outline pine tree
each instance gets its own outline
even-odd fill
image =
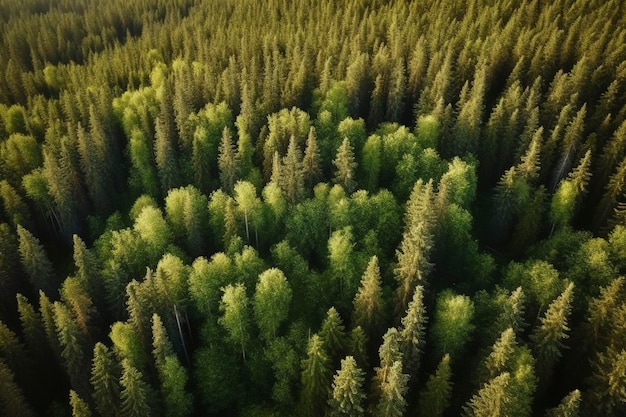
[[[464,413],[463,415],[467,417],[504,417],[509,415],[512,399],[509,392],[511,381],[510,373],[506,372],[492,379],[487,383],[474,395],[463,409]]]
[[[398,262],[394,272],[398,283],[396,294],[398,302],[397,309],[400,314],[404,313],[414,292],[415,287],[419,284],[425,284],[433,265],[428,261],[433,247],[433,206],[433,194],[432,181],[424,185],[420,179],[414,187],[407,205],[405,217],[405,228],[400,246],[396,251]]]
[[[45,330],[43,326],[42,320],[40,315],[30,303],[26,297],[19,293],[16,295],[17,301],[17,306],[22,332],[27,346],[32,350],[41,354],[45,351],[47,341],[46,340]]]
[[[91,412],[88,405],[74,390],[70,390],[70,404],[72,408],[72,417],[91,417]]]
[[[0,411],[3,415],[15,417],[31,417],[35,415],[27,402],[21,389],[14,380],[14,374],[9,367],[5,364],[3,360],[0,360]]]
[[[626,183],[626,158],[624,158],[610,178],[603,195],[595,211],[594,215],[593,224],[595,228],[599,228],[606,220],[616,205],[618,200],[624,192],[624,186]]]
[[[361,285],[353,301],[354,308],[352,320],[353,327],[359,326],[369,335],[372,340],[377,340],[382,330],[384,315],[384,308],[382,296],[382,287],[379,264],[377,256],[373,256],[370,260],[361,280]]]
[[[511,327],[502,332],[499,339],[495,342],[490,353],[483,363],[485,378],[487,380],[494,378],[510,368],[507,366],[512,359],[517,346],[514,330]]]
[[[32,235],[29,231],[18,225],[17,230],[19,241],[19,250],[21,262],[24,269],[28,275],[35,290],[42,290],[47,293],[53,293],[56,289],[56,284],[52,264],[47,255],[44,248],[36,237]]]
[[[169,189],[178,187],[182,182],[177,152],[176,151],[177,141],[178,143],[172,106],[172,94],[170,82],[166,82],[165,86],[170,88],[165,88],[162,97],[159,114],[156,120],[154,147],[154,152],[157,169],[161,184],[161,189],[162,195],[166,195]]]
[[[334,183],[341,185],[347,193],[352,193],[355,189],[357,185],[356,180],[356,174],[357,162],[356,162],[353,149],[348,138],[345,137],[341,145],[337,150],[336,158],[332,161],[336,169],[334,179]]]
[[[307,357],[302,362],[302,378],[301,376],[302,389],[300,399],[300,414],[309,417],[319,415],[324,408],[328,397],[331,384],[332,369],[331,368],[331,361],[326,352],[323,339],[316,334],[308,340]]]
[[[106,417],[114,417],[119,415],[120,411],[120,403],[119,366],[113,355],[107,347],[99,341],[94,347],[90,381],[93,388],[93,398],[96,409],[101,416]]]
[[[324,341],[324,347],[328,353],[331,359],[337,359],[340,355],[344,353],[346,349],[347,341],[345,330],[341,317],[335,308],[331,307],[328,311],[319,333],[319,337]]]
[[[420,392],[418,404],[419,415],[435,417],[441,417],[450,405],[452,390],[452,375],[450,365],[450,355],[445,354],[441,360],[434,374],[430,376],[424,389]]]
[[[564,226],[569,224],[573,217],[576,206],[580,201],[585,193],[590,176],[591,152],[587,151],[578,166],[569,174],[567,178],[560,183],[552,199],[550,214],[553,221],[553,230],[556,225]]]
[[[332,390],[328,403],[330,408],[329,412],[329,416],[336,417],[359,417],[364,415],[363,403],[366,396],[363,391],[364,373],[357,365],[356,362],[352,356],[348,356],[341,360],[341,369],[338,370],[333,379]]]
[[[410,375],[417,375],[420,365],[420,360],[425,341],[425,332],[426,324],[428,320],[424,303],[423,286],[418,285],[415,289],[412,301],[409,303],[406,315],[401,320],[402,326],[400,329],[400,346],[404,359],[405,368]]]
[[[229,129],[225,127],[222,134],[222,138],[219,149],[219,154],[218,163],[220,174],[220,178],[222,186],[225,192],[231,194],[238,176],[238,168],[239,164],[237,158],[236,150]]]
[[[322,177],[322,173],[320,152],[317,141],[315,129],[312,125],[310,129],[302,162],[302,176],[304,180],[304,185],[306,190],[312,189]]]
[[[120,380],[121,390],[120,394],[121,402],[121,417],[143,417],[151,415],[150,396],[150,388],[144,380],[142,373],[132,366],[128,360],[123,360],[122,365],[123,371]]]
[[[557,407],[551,409],[546,411],[546,417],[578,417],[581,399],[581,393],[577,388],[564,397]]]
[[[288,201],[293,204],[299,201],[304,196],[304,176],[302,166],[302,159],[300,150],[296,142],[295,136],[291,136],[288,147],[286,156],[283,158],[281,174],[281,187],[283,190]]]
[[[409,375],[402,373],[402,361],[395,361],[391,367],[385,381],[381,384],[380,391],[380,398],[373,416],[378,417],[402,417],[407,406],[407,402],[405,398],[408,390],[408,385]]]
[[[540,319],[540,324],[535,330],[531,336],[538,365],[539,374],[544,385],[548,383],[551,379],[554,366],[561,356],[561,352],[565,347],[563,341],[569,337],[568,333],[570,329],[568,326],[568,322],[572,307],[574,284],[570,282],[561,295],[554,300],[549,306],[544,316]]]
[[[54,302],[54,318],[59,344],[61,348],[61,357],[63,358],[64,364],[71,381],[72,387],[83,396],[88,392],[89,369],[85,365],[88,360],[86,351],[87,345],[86,340],[69,307],[60,302]]]

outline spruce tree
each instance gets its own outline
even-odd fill
[[[364,372],[357,366],[356,362],[352,356],[348,356],[341,360],[341,368],[338,370],[333,379],[332,390],[328,403],[330,408],[328,415],[332,417],[359,417],[364,415],[365,411],[363,405],[366,396],[363,390]]]
[[[402,326],[400,329],[400,339],[401,337],[400,347],[403,354],[405,368],[410,375],[417,375],[420,365],[420,360],[425,341],[425,332],[426,324],[428,320],[424,303],[423,286],[418,285],[415,289],[412,301],[409,303],[406,315],[401,320]]]
[[[340,355],[344,353],[347,346],[347,339],[344,326],[341,317],[335,308],[331,307],[328,311],[319,333],[319,337],[323,340],[325,348],[331,359],[337,359]]]
[[[121,417],[143,417],[151,415],[150,396],[150,388],[144,380],[142,373],[132,366],[128,360],[123,360],[122,365],[123,371],[120,379],[121,393],[120,391],[121,405]]]
[[[323,339],[316,334],[308,340],[307,356],[302,362],[302,374],[301,378],[302,388],[300,398],[300,404],[299,408],[301,415],[309,417],[318,416],[324,408],[330,391],[332,371],[331,364],[331,360],[326,352]]]
[[[354,299],[353,303],[354,307],[352,321],[353,327],[359,326],[369,335],[372,340],[376,340],[380,335],[384,317],[384,308],[382,294],[382,287],[379,264],[377,256],[373,256],[370,260],[361,280],[361,285]]]
[[[120,373],[119,366],[112,353],[104,344],[99,342],[94,346],[90,381],[93,388],[93,393],[92,397],[97,411],[102,417],[114,417],[119,415],[120,411]]]
[[[557,406],[551,409],[547,410],[546,417],[578,417],[579,413],[581,398],[581,392],[577,389],[576,389],[565,396]]]
[[[218,165],[220,173],[220,178],[223,190],[231,195],[238,175],[238,164],[236,150],[229,129],[225,127],[222,134],[222,138],[219,149]]]
[[[409,375],[403,373],[402,361],[395,361],[391,367],[385,381],[381,384],[380,391],[380,398],[373,416],[378,417],[402,417],[407,406],[407,402],[405,398],[408,390],[408,385]]]
[[[356,162],[353,149],[348,138],[346,136],[337,151],[336,157],[333,161],[334,166],[336,167],[334,179],[334,183],[341,185],[347,193],[352,193],[355,189],[357,185],[356,178],[356,174],[357,162]]]
[[[320,152],[317,141],[315,129],[312,125],[310,129],[302,162],[302,175],[304,182],[305,189],[308,190],[312,189],[322,177],[322,173]]]
[[[418,405],[419,415],[435,417],[441,417],[450,405],[452,390],[452,375],[450,365],[450,355],[445,354],[441,360],[434,374],[430,376],[424,388],[419,395]]]
[[[282,162],[281,179],[281,185],[288,201],[293,204],[299,201],[304,196],[304,176],[302,166],[302,159],[300,150],[296,142],[296,138],[292,135],[287,149],[287,153]]]
[[[72,408],[72,417],[91,417],[91,412],[88,405],[74,390],[70,390],[69,401]]]
[[[48,257],[44,248],[36,237],[22,226],[18,225],[17,230],[19,241],[19,248],[20,258],[23,267],[29,278],[35,290],[43,290],[44,292],[52,294],[56,289],[56,284],[52,264]]]

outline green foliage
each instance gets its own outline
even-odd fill
[[[292,291],[283,272],[278,269],[274,268],[261,273],[257,284],[253,299],[253,307],[254,315],[262,337],[269,341],[275,338],[278,329],[283,322],[287,319],[292,295]]]
[[[230,340],[233,344],[240,345],[243,360],[246,361],[246,347],[251,338],[251,324],[249,318],[249,302],[244,285],[240,283],[235,285],[230,284],[222,289],[223,293],[220,303],[220,310],[223,314],[219,319],[219,323],[228,331]]]
[[[431,329],[434,345],[437,352],[442,355],[448,352],[453,359],[459,360],[463,350],[470,340],[475,327],[472,321],[474,314],[474,305],[472,301],[469,297],[462,295],[458,295],[448,289],[438,295],[434,315],[433,325]]]
[[[435,417],[439,417],[443,415],[445,411],[450,405],[452,390],[452,375],[450,365],[450,354],[445,354],[441,360],[434,374],[430,376],[424,389],[420,392],[418,404],[420,415],[427,415]]]
[[[341,367],[334,376],[331,396],[329,400],[329,415],[334,417],[345,416],[363,416],[364,412],[363,403],[366,397],[363,391],[364,372],[357,366],[356,362],[352,356],[348,356],[341,361]]]

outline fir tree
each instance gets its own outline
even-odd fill
[[[334,179],[334,183],[341,185],[348,194],[354,191],[357,185],[356,180],[356,173],[357,163],[355,160],[354,152],[349,140],[346,136],[341,145],[337,150],[336,158],[332,161],[336,168]]]
[[[446,353],[441,360],[434,374],[430,376],[424,389],[420,392],[418,404],[419,415],[437,417],[441,417],[450,405],[452,390],[452,375],[450,365],[450,356]]]
[[[302,415],[311,417],[320,414],[321,410],[325,410],[325,405],[328,397],[331,384],[332,369],[331,368],[331,361],[326,352],[323,339],[316,335],[314,335],[309,339],[306,358],[302,362],[302,374],[301,378],[302,388],[300,399],[300,411]]]
[[[356,362],[352,356],[348,356],[341,361],[341,367],[334,376],[330,398],[328,402],[330,408],[329,412],[329,416],[336,417],[358,417],[364,415],[363,403],[366,397],[363,391],[364,373],[357,365]]]

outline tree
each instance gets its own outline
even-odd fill
[[[405,398],[408,390],[408,382],[410,375],[402,373],[402,361],[395,361],[390,369],[386,379],[380,387],[381,397],[376,407],[375,416],[380,417],[402,417],[407,406],[407,402]]]
[[[502,332],[499,339],[493,345],[490,353],[483,363],[484,372],[487,380],[494,378],[510,368],[508,365],[513,359],[513,355],[516,349],[517,345],[514,332],[512,328],[509,328]]]
[[[223,293],[220,303],[220,311],[222,314],[218,321],[228,332],[230,340],[234,343],[240,345],[243,359],[246,360],[246,347],[251,337],[250,323],[249,318],[249,302],[244,285],[240,283],[235,285],[230,284],[222,289]]]
[[[256,290],[253,299],[253,308],[255,319],[259,328],[261,335],[265,340],[270,341],[276,337],[276,333],[281,324],[287,319],[292,293],[290,286],[283,272],[276,268],[272,268],[262,273],[256,286]]]
[[[0,360],[0,410],[5,416],[26,417],[30,417],[35,415],[30,406],[27,402],[21,389],[14,380],[14,374],[4,361]]]
[[[585,192],[590,176],[591,152],[587,151],[578,166],[568,175],[567,179],[561,181],[552,199],[550,214],[553,221],[553,229],[557,224],[562,227],[569,224],[573,217],[576,206],[580,201]]]
[[[97,412],[104,417],[114,417],[119,415],[120,411],[120,387],[119,383],[120,373],[119,365],[110,350],[103,343],[97,342],[94,348],[90,381],[93,388],[93,398]]]
[[[347,340],[343,323],[339,314],[335,308],[331,307],[328,311],[319,333],[319,337],[324,341],[324,347],[328,353],[331,359],[337,359],[345,350],[347,346]]]
[[[358,417],[364,415],[363,403],[366,397],[363,391],[364,372],[357,366],[356,362],[352,356],[348,356],[341,361],[341,369],[337,371],[333,379],[332,392],[328,403],[330,408],[329,415],[333,417],[338,417],[342,416],[349,417]]]
[[[435,417],[441,417],[450,405],[452,390],[452,375],[450,365],[450,354],[445,354],[441,360],[434,374],[430,376],[424,389],[420,392],[419,396],[418,405],[419,415]]]
[[[161,184],[161,191],[162,195],[166,195],[168,190],[176,187],[180,185],[182,181],[176,147],[178,137],[173,113],[172,94],[172,89],[171,82],[167,81],[164,84],[166,88],[163,93],[161,99],[159,115],[156,119],[155,126],[154,152],[157,169]]]
[[[129,360],[122,360],[122,367],[123,371],[120,379],[121,391],[120,395],[121,401],[121,417],[143,417],[151,415],[150,396],[151,389],[143,379],[142,373],[130,364]]]
[[[432,181],[426,184],[419,180],[415,185],[406,208],[405,221],[405,227],[402,240],[399,247],[396,251],[398,262],[394,271],[398,285],[396,292],[398,302],[397,311],[403,315],[417,285],[426,283],[426,279],[433,266],[429,261],[430,253],[433,247],[433,221],[432,214],[433,194]]]
[[[47,293],[53,293],[56,289],[56,285],[52,264],[39,240],[27,230],[18,224],[17,230],[19,241],[19,253],[23,268],[28,275],[35,290],[42,290]]]
[[[329,268],[332,282],[334,283],[339,295],[338,300],[340,308],[349,303],[353,299],[358,287],[357,274],[355,270],[356,259],[354,249],[353,237],[351,228],[348,226],[342,229],[334,231],[328,240]]]
[[[334,179],[334,183],[341,185],[348,194],[354,191],[357,185],[356,180],[356,174],[357,162],[356,162],[353,149],[348,138],[345,137],[341,145],[337,150],[336,158],[332,161],[336,169]]]
[[[301,152],[298,145],[297,145],[295,136],[291,136],[287,150],[286,156],[283,158],[280,173],[280,184],[285,194],[285,196],[290,203],[296,203],[304,196],[304,177]]]
[[[581,393],[577,388],[564,397],[561,401],[558,406],[551,409],[547,410],[546,417],[578,417],[581,399]]]
[[[257,191],[251,183],[246,181],[238,181],[234,188],[234,197],[237,204],[237,209],[243,213],[245,225],[247,242],[251,242],[249,222],[253,224],[255,235],[257,249],[259,245],[258,230],[261,225],[262,227],[262,205],[261,201],[257,196]]]
[[[47,342],[45,332],[40,314],[35,310],[26,297],[19,293],[16,295],[17,301],[17,306],[22,332],[27,346],[32,350],[40,354],[45,351]]]
[[[236,150],[228,127],[224,127],[222,138],[219,149],[218,165],[219,167],[221,184],[225,192],[232,193],[238,174],[238,163]]]
[[[165,212],[169,223],[171,224],[173,233],[180,241],[184,242],[184,246],[191,255],[199,255],[205,252],[206,248],[206,237],[209,220],[209,214],[207,210],[208,200],[198,189],[190,185],[186,187],[169,190],[165,202]]]
[[[322,177],[322,172],[320,152],[317,142],[315,128],[311,126],[307,140],[304,155],[302,162],[302,175],[304,182],[305,189],[308,190],[312,189]]]
[[[492,379],[487,383],[474,395],[463,409],[465,417],[503,417],[509,415],[512,399],[509,392],[511,377],[509,373],[505,372]]]
[[[328,356],[324,347],[325,341],[315,333],[308,341],[307,356],[302,362],[302,375],[301,379],[302,387],[300,399],[300,411],[304,416],[311,417],[320,414],[321,410],[324,410],[330,389],[332,372],[331,367],[331,360]]]
[[[568,320],[571,313],[573,298],[574,283],[570,283],[563,292],[551,303],[546,311],[545,315],[541,318],[540,323],[531,336],[539,367],[542,383],[547,384],[551,378],[554,366],[561,356],[561,352],[565,347],[563,341],[569,337],[568,333],[570,329],[568,326]]]
[[[410,375],[417,375],[420,364],[420,359],[425,342],[425,332],[426,324],[428,320],[424,303],[423,286],[418,285],[415,289],[412,301],[409,303],[406,315],[401,319],[402,326],[400,330],[400,336],[401,340],[400,345],[404,360],[404,366]]]
[[[372,340],[376,340],[380,336],[381,328],[385,314],[384,309],[380,271],[377,256],[372,256],[364,273],[361,280],[361,285],[354,299],[353,303],[354,307],[352,321],[353,328],[359,326],[369,335]]]
[[[88,405],[74,390],[70,390],[70,404],[72,408],[72,417],[91,417],[91,412]]]
[[[434,321],[431,332],[436,351],[439,354],[449,353],[452,359],[458,359],[463,349],[470,340],[475,327],[472,322],[474,314],[474,304],[468,296],[454,294],[451,290],[445,290],[440,293],[437,300],[434,316]]]

